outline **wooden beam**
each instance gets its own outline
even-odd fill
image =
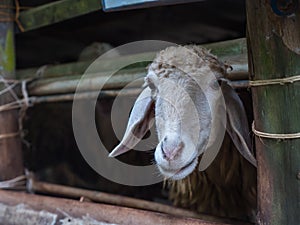
[[[247,23],[249,58],[250,75],[253,80],[268,80],[278,78],[291,77],[300,74],[300,7],[296,5],[298,1],[281,1],[247,0]],[[258,224],[274,225],[289,224],[299,224],[300,200],[300,182],[298,176],[300,169],[300,138],[282,140],[258,137],[256,139],[256,146],[258,165]],[[300,106],[299,102],[300,96],[300,84],[298,82],[281,85],[265,85],[252,88],[254,109],[255,129],[266,133],[279,134],[291,134],[300,132],[300,116],[299,118]],[[288,15],[279,16],[276,10],[288,13]],[[292,12],[287,12],[292,9]]]
[[[69,19],[79,16],[87,14],[91,12],[97,11],[101,9],[101,5],[100,0],[60,0],[40,6],[27,10],[21,12],[19,18],[21,24],[25,31],[27,31],[43,27]]]
[[[67,221],[70,219],[73,224],[80,224],[73,222],[86,218],[91,218],[89,219],[95,223],[90,224],[97,224],[96,222],[105,221],[106,223],[110,223],[128,225],[134,224],[145,225],[161,224],[168,225],[218,225],[233,224],[225,222],[224,223],[214,222],[210,222],[197,219],[186,218],[159,213],[109,205],[75,201],[76,200],[69,200],[61,198],[57,198],[33,195],[34,194],[19,193],[0,190],[0,197],[1,201],[0,206],[0,214],[3,224],[16,224],[13,219],[23,216],[24,220],[21,223],[25,225],[33,224],[32,219],[37,217],[36,224],[46,225],[47,224],[61,224],[60,220]],[[26,213],[19,209],[22,209],[20,205],[22,203],[25,209],[29,210],[28,216],[32,217],[26,221]],[[52,219],[51,223],[41,223],[47,215],[47,220]],[[240,222],[239,225],[247,225],[247,223]],[[2,220],[6,218],[6,222]]]
[[[19,117],[18,110],[9,110],[0,112],[0,181],[13,178],[23,173],[23,165],[21,144],[19,132],[18,117]],[[13,21],[9,21],[9,18],[15,18],[11,10],[7,10],[0,14],[3,15],[8,15],[7,18],[9,22],[0,22],[0,73],[1,77],[0,86],[0,106],[7,104],[15,100],[10,92],[4,90],[9,90],[5,84],[5,79],[10,79],[15,77],[15,63]],[[13,6],[13,0],[3,0],[1,4],[9,6]]]
[[[241,221],[211,216],[194,212],[190,210],[182,209],[176,207],[154,202],[138,199],[133,198],[124,196],[111,194],[97,191],[93,191],[79,188],[70,187],[62,185],[53,184],[31,180],[30,182],[31,186],[31,190],[35,193],[40,193],[49,195],[54,196],[60,196],[74,199],[78,199],[83,198],[88,199],[93,202],[102,203],[144,210],[162,213],[175,216],[195,218],[207,221],[223,223],[234,223],[239,224]]]

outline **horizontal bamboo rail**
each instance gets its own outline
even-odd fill
[[[232,73],[243,73],[247,75],[248,68],[247,67],[247,48],[245,38],[238,39],[208,44],[200,45],[206,48],[211,50],[212,53],[216,55],[222,60],[232,65],[234,70]],[[82,75],[92,62],[93,61],[83,61],[79,62],[75,62],[58,65],[47,65],[40,68],[33,68],[18,70],[16,75],[18,79],[37,78],[37,73],[41,72],[40,76],[43,78],[52,78],[57,77],[78,76]],[[107,69],[104,71],[113,71],[115,68],[115,64],[119,64],[125,62],[138,62],[144,58],[154,58],[157,52],[148,52],[146,53],[141,53],[116,57],[112,59],[105,59],[101,60],[101,64]],[[131,66],[130,68],[144,68],[150,63],[147,61],[145,62],[141,62]],[[105,72],[103,71],[90,71],[93,72]]]
[[[135,80],[142,78],[146,75],[146,67],[150,62],[148,61],[140,62],[144,58],[154,58],[157,52],[148,52],[132,55],[122,56],[112,59],[104,59],[101,63],[103,70],[101,71],[96,71],[89,69],[89,77],[83,85],[81,85],[81,91],[96,91],[105,83],[102,89],[104,90],[111,89],[118,89],[122,88],[126,85]],[[47,66],[40,69],[34,68],[16,71],[18,79],[23,79],[34,78],[38,75],[41,79],[35,79],[28,87],[30,95],[38,96],[59,94],[74,93],[79,82],[81,81],[82,75],[91,62],[79,62],[75,63],[72,63],[54,66]],[[234,40],[204,45],[203,46],[209,49],[221,59],[232,66],[233,70],[229,72],[228,79],[235,81],[248,79],[248,70],[245,39],[237,39]],[[126,62],[131,62],[135,61],[139,62],[122,70],[113,76],[106,82],[109,73],[115,69],[115,65]],[[248,85],[243,82],[239,84],[246,88]],[[137,82],[135,87],[139,87],[142,83]],[[236,84],[238,89],[238,81]]]
[[[76,99],[81,100],[94,98],[99,96],[101,98],[107,98],[119,96],[136,96],[140,94],[142,90],[142,88],[138,87],[140,88],[132,88],[120,90],[102,90],[99,94],[99,91],[90,91],[79,93],[76,94]],[[44,103],[59,102],[73,101],[74,97],[74,93],[67,93],[69,94],[64,94],[40,96],[32,96],[31,95],[30,100],[33,105],[38,104]],[[249,81],[245,80],[241,80],[243,81],[233,81],[230,83],[233,88],[238,89],[242,89],[249,88]]]

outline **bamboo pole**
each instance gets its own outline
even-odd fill
[[[23,165],[20,135],[18,135],[19,130],[18,121],[18,110],[0,111],[0,180],[4,180],[8,179],[13,178],[23,173]],[[14,78],[15,74],[14,37],[13,26],[13,21],[11,21],[14,17],[13,13],[10,8],[13,6],[13,0],[3,0],[1,4],[7,7],[9,9],[2,8],[1,15],[6,15],[6,17],[1,17],[0,20],[8,22],[0,22],[0,75],[5,78],[9,79]],[[15,100],[9,91],[0,94],[0,106],[6,104]],[[4,90],[6,87],[4,83],[0,81],[0,92]]]
[[[247,23],[250,77],[256,80],[268,80],[278,78],[291,77],[300,74],[300,12],[299,3],[297,9],[297,1],[279,1],[247,0]],[[299,224],[300,200],[300,183],[298,175],[300,170],[300,138],[282,140],[258,137],[256,139],[256,146],[258,165],[258,224],[275,225],[289,224],[294,225]],[[300,85],[298,81],[293,83],[273,85],[267,85],[252,87],[255,124],[255,129],[266,133],[279,134],[291,134],[300,132],[300,116],[299,118],[300,106],[299,102],[300,96]]]
[[[139,87],[137,88],[131,88],[120,90],[102,90],[99,94],[99,91],[90,91],[79,93],[77,93],[76,98],[81,100],[93,98],[100,96],[98,97],[102,98],[109,98],[119,96],[136,96],[140,94],[143,88]],[[74,96],[73,92],[69,94],[64,94],[40,96],[32,96],[30,97],[30,101],[33,105],[38,104],[44,103],[59,102],[73,101],[74,97]],[[231,81],[230,84],[233,88],[238,89],[242,89],[249,88],[249,83],[246,79],[241,81]]]
[[[71,63],[53,66],[49,65],[41,68],[33,68],[17,71],[17,75],[18,79],[39,78],[30,83],[29,88],[29,94],[38,96],[45,95],[49,95],[75,92],[77,86],[84,72],[92,62],[88,61],[86,62],[81,62]],[[126,62],[139,62],[129,66],[120,71],[107,82],[103,89],[113,89],[122,88],[129,83],[146,75],[146,66],[151,62],[147,61],[140,62],[143,58],[147,59],[155,57],[156,52],[147,52],[130,55],[120,56],[113,59],[105,59],[101,60],[101,71],[96,71],[89,69],[89,81],[81,85],[83,91],[94,91],[99,90],[99,85],[102,85],[110,72],[115,70],[116,64],[126,64]],[[247,53],[245,38],[202,45],[207,48],[211,49],[212,53],[217,55],[220,59],[229,64],[232,65],[233,70],[229,72],[228,78],[231,80],[244,80],[248,78]]]
[[[213,43],[202,45],[201,46],[211,50],[212,53],[216,55],[222,60],[233,66],[233,70],[230,74],[237,73],[242,75],[243,79],[245,79],[248,77],[247,56],[247,51],[246,42],[245,38]],[[20,79],[36,78],[38,74],[42,78],[52,78],[73,76],[77,76],[82,75],[89,66],[93,61],[82,61],[78,62],[75,62],[58,65],[46,65],[42,67],[38,68],[31,68],[19,70],[17,72],[17,78]],[[141,53],[116,57],[112,59],[101,59],[101,68],[105,68],[105,71],[90,71],[93,72],[102,72],[113,71],[116,69],[116,65],[122,64],[128,62],[139,62],[126,68],[131,69],[136,68],[143,69],[150,64],[148,61],[140,62],[140,60],[144,58],[149,59],[154,58],[157,52],[147,52],[145,53]]]
[[[51,224],[61,224],[61,220],[70,222],[66,224],[80,224],[78,223],[74,223],[85,218],[90,218],[91,224],[97,224],[96,221],[104,221],[108,223],[127,225],[137,224],[142,225],[151,225],[155,224],[174,225],[218,225],[233,224],[235,223],[219,222],[210,222],[202,220],[189,218],[184,218],[179,216],[175,216],[147,211],[96,203],[82,202],[60,198],[48,197],[0,190],[0,197],[1,201],[0,206],[0,218],[4,224],[15,224],[16,219],[23,217],[22,224],[27,225],[31,225],[34,218],[36,223],[42,225]],[[22,203],[24,206],[24,211],[20,206],[16,206]],[[240,222],[239,225],[247,225],[247,223]],[[45,223],[50,218],[52,223]],[[79,223],[82,224],[89,224],[89,223]]]

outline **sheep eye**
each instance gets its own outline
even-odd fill
[[[155,85],[152,83],[148,83],[148,87],[152,90],[156,89]]]
[[[146,76],[145,81],[148,87],[152,90],[156,89],[155,85],[154,84],[150,78],[148,76],[147,78]]]
[[[220,86],[220,82],[218,80],[214,80],[210,83],[210,87],[214,90],[218,90]]]

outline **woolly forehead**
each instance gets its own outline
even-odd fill
[[[180,81],[185,87],[185,84],[189,86],[197,84],[197,82],[201,82],[203,84],[210,81],[212,77],[218,79],[222,77],[226,76],[226,72],[227,66],[221,62],[217,60],[218,59],[207,50],[197,46],[178,46],[176,47],[170,47],[158,53],[156,57],[150,65],[148,69],[148,73],[145,79],[146,84],[151,88],[152,85],[156,86],[165,78],[171,79],[176,82]],[[212,75],[214,76],[207,76]]]

